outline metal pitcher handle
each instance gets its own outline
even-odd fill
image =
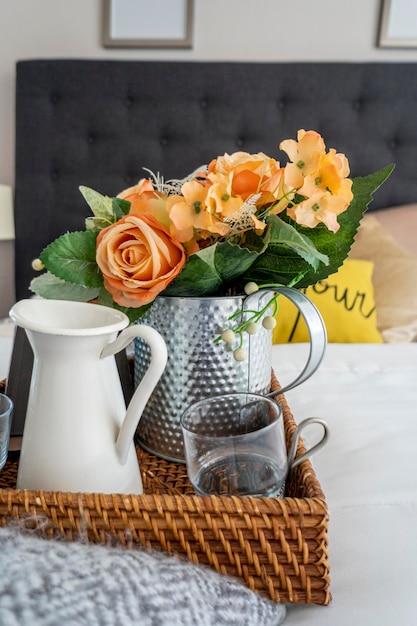
[[[277,391],[266,394],[269,398],[283,393],[299,385],[309,378],[317,369],[322,361],[327,343],[327,334],[325,325],[321,315],[317,308],[309,298],[302,292],[290,287],[283,286],[274,288],[274,291],[286,297],[295,304],[304,319],[306,323],[310,339],[310,347],[308,359],[301,373],[292,381]]]

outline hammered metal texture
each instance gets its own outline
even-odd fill
[[[158,330],[166,341],[168,350],[168,364],[143,413],[137,431],[137,441],[145,449],[167,460],[185,462],[180,421],[181,414],[187,406],[206,397],[221,393],[247,391],[264,394],[270,389],[271,372],[272,333],[260,326],[258,334],[250,336],[245,332],[243,346],[249,355],[243,363],[235,361],[231,352],[227,350],[223,341],[215,345],[214,340],[231,315],[243,309],[244,297],[195,298],[158,297],[149,311],[140,321]],[[135,385],[139,384],[149,364],[150,354],[147,344],[142,339],[135,339]],[[250,309],[264,307],[272,294],[263,292],[256,299],[251,295]]]

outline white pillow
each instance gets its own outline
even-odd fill
[[[378,217],[373,213],[364,216],[348,258],[369,260],[374,263],[373,281],[377,320],[377,326],[385,342],[409,342],[417,340],[417,256],[401,246],[379,221],[381,212],[377,213]],[[411,246],[413,238],[417,239],[417,204],[414,210],[413,218],[404,221],[412,210],[403,211],[399,210],[398,217],[401,227],[397,224],[393,229],[399,238],[408,229],[410,234],[407,240]],[[394,218],[396,209],[392,209],[390,215]]]
[[[417,204],[409,204],[371,212],[372,217],[376,217],[386,232],[390,234],[394,241],[407,251],[417,257]]]

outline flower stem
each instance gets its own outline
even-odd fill
[[[232,314],[228,319],[229,323],[233,321],[238,317],[249,316],[231,329],[237,337],[239,342],[239,348],[241,348],[243,344],[243,334],[250,324],[257,323],[263,318],[270,307],[273,307],[273,309],[271,317],[275,317],[279,309],[279,304],[278,299],[281,294],[279,293],[274,293],[265,306],[259,310],[249,309],[243,309]],[[304,276],[306,272],[301,272],[286,285],[278,283],[268,283],[258,286],[257,291],[262,290],[270,290],[272,291],[279,287],[294,287]],[[222,339],[221,335],[214,338],[214,343],[219,343]]]

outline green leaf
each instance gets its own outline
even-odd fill
[[[131,203],[121,198],[112,198],[105,196],[94,190],[84,186],[80,186],[79,188],[83,196],[93,213],[94,217],[88,217],[85,221],[87,231],[98,232],[103,229],[116,222],[124,216],[128,214],[130,209]]]
[[[112,198],[112,211],[117,221],[129,213],[130,209],[131,203],[121,198]]]
[[[240,277],[255,261],[260,254],[256,251],[247,249],[228,242],[221,242],[199,251],[189,257],[184,268],[177,278],[164,291],[164,295],[189,296],[200,296],[212,294],[220,288],[223,284],[228,283]]]
[[[113,215],[112,198],[105,196],[94,190],[88,187],[84,186],[80,186],[79,189],[84,198],[91,209],[94,216],[106,219],[111,219]]]
[[[130,322],[133,323],[139,320],[144,314],[152,305],[152,302],[146,305],[139,307],[135,308],[131,308],[123,307],[114,302],[110,293],[106,291],[104,287],[100,289],[98,297],[98,304],[109,307],[114,308],[124,313],[128,316]]]
[[[185,266],[177,278],[163,291],[163,295],[173,295],[181,297],[194,296],[202,296],[214,293],[218,290],[222,283],[221,277],[216,270],[214,264],[214,245],[189,257]]]
[[[40,258],[47,269],[59,278],[68,282],[89,287],[100,287],[103,283],[103,278],[99,268],[96,262],[96,233],[89,231],[75,232],[67,233],[58,238],[46,247],[41,253]]]
[[[303,274],[303,278],[297,283],[297,287],[304,287],[317,282],[336,272],[348,255],[361,220],[375,192],[389,176],[394,169],[394,165],[389,165],[370,175],[353,179],[353,191],[354,197],[348,209],[338,217],[340,227],[337,233],[330,232],[323,223],[312,229],[297,226],[297,232],[309,238],[314,247],[329,258],[329,262],[327,266],[321,263],[316,270],[294,250],[294,255],[290,254],[287,246],[279,243],[271,243],[266,250],[257,260],[245,274],[243,278],[245,282],[253,280],[259,284],[274,282],[288,284],[298,275]]]
[[[42,297],[48,299],[71,300],[76,301],[87,302],[93,300],[99,295],[99,288],[90,288],[66,282],[57,277],[49,272],[47,272],[31,280],[30,290]]]
[[[112,224],[107,218],[97,217],[87,217],[85,221],[86,230],[97,233]]]
[[[226,241],[226,242],[219,243],[215,246],[214,263],[216,269],[223,282],[229,282],[238,277],[255,262],[259,255],[257,251],[244,248]]]
[[[329,260],[325,254],[320,253],[308,237],[294,228],[291,224],[285,222],[276,215],[271,215],[266,220],[270,227],[270,245],[275,244],[283,245],[293,250],[316,270],[319,266],[319,261],[328,266]]]
[[[269,240],[269,229],[266,229],[265,233],[262,236],[258,235],[253,231],[248,231],[245,236],[245,246],[247,249],[257,251],[258,253],[263,252],[266,248],[268,244]]]

